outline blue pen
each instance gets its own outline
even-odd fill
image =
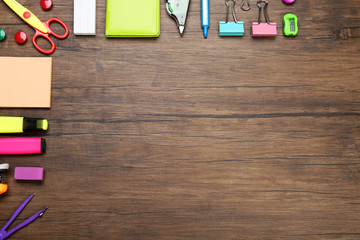
[[[201,0],[201,22],[203,30],[204,37],[206,38],[208,34],[208,29],[210,25],[210,20],[209,11],[210,13],[209,6],[209,0]]]

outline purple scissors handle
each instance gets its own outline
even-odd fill
[[[39,51],[45,54],[50,54],[54,52],[55,50],[55,45],[54,41],[50,38],[50,34],[51,35],[59,39],[65,39],[69,34],[69,30],[67,26],[64,22],[57,18],[50,18],[50,19],[43,23],[47,29],[48,31],[48,33],[44,33],[36,29],[35,28],[36,31],[33,37],[32,41],[35,48]],[[50,27],[50,25],[52,22],[56,22],[63,26],[64,30],[65,28],[65,32],[63,35],[59,35],[54,32]],[[36,42],[37,38],[39,38],[40,37],[45,38],[51,44],[51,48],[49,50],[45,50],[40,47]]]
[[[14,213],[10,219],[7,223],[0,231],[0,240],[3,240],[7,238],[15,232],[29,224],[35,220],[39,217],[41,217],[47,209],[47,207],[42,209],[31,217],[26,220],[25,221],[14,228],[7,232],[6,230],[16,218],[22,211],[35,195],[35,193],[31,195],[18,207],[18,208]]]

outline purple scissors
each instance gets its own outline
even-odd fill
[[[46,207],[41,210],[31,217],[26,220],[22,223],[17,226],[11,230],[7,232],[6,230],[21,212],[31,200],[35,195],[35,193],[31,195],[18,207],[18,208],[7,223],[0,231],[0,240],[4,240],[17,231],[22,228],[29,224],[35,220],[39,217],[41,217],[48,208],[49,207]]]

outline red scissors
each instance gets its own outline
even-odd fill
[[[59,19],[55,18],[51,18],[45,22],[41,22],[33,13],[14,0],[3,0],[15,13],[27,23],[35,29],[35,33],[32,39],[33,44],[37,50],[45,54],[49,54],[53,53],[55,49],[55,45],[54,41],[50,38],[50,34],[51,35],[59,39],[64,39],[69,35],[69,30],[65,23]],[[66,32],[62,35],[59,35],[52,31],[50,27],[50,23],[56,22],[63,26]],[[50,42],[51,46],[51,50],[45,50],[40,47],[39,46],[36,41],[39,37],[45,38],[46,40]]]

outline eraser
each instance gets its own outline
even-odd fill
[[[74,0],[74,34],[77,35],[96,35],[96,0]]]
[[[43,175],[44,169],[40,167],[15,167],[14,174],[14,178],[17,180],[29,180],[42,181],[43,179]]]

